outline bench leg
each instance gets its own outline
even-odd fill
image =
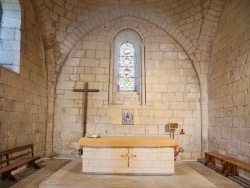
[[[2,181],[7,180],[17,182],[16,178],[11,174],[11,171],[6,171],[8,172],[4,172],[2,175]]]
[[[233,165],[233,171],[235,176],[239,176],[238,172],[237,171],[237,166],[235,165]]]
[[[205,154],[205,158],[206,160],[205,165],[207,166],[210,161],[211,163],[212,156],[211,156],[207,154]]]
[[[28,167],[33,166],[33,168],[37,169],[41,169],[40,168],[35,162],[36,161],[32,161],[28,162]]]
[[[226,176],[227,178],[230,174],[233,166],[231,165],[233,164],[227,163],[227,171]]]
[[[222,168],[221,170],[221,174],[225,174],[224,173],[227,167],[227,163],[223,160],[221,160],[221,164]]]

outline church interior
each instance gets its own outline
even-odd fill
[[[33,143],[34,154],[42,158],[73,159],[79,157],[82,147],[77,143],[82,137],[95,133],[99,136],[156,137],[171,137],[178,141],[179,147],[177,161],[202,161],[206,159],[204,152],[213,152],[243,162],[244,166],[250,165],[250,54],[250,0],[245,0],[0,0],[0,152]],[[239,175],[250,180],[250,167],[239,169]],[[173,130],[169,125],[177,125]]]

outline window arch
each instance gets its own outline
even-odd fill
[[[20,28],[21,30],[21,8],[18,0],[14,0],[10,2],[6,1],[7,2],[0,2],[0,56],[0,66],[2,66],[15,72],[19,73],[20,71],[20,49],[21,33]]]
[[[145,104],[145,81],[144,58],[144,46],[143,41],[140,35],[135,31],[131,29],[124,29],[117,33],[114,38],[112,43],[111,54],[110,72],[109,95],[109,103],[116,104],[127,104],[130,102],[131,105],[133,103],[138,104]],[[134,99],[130,101],[125,101],[125,98],[129,100],[127,96],[132,96],[136,99],[135,102],[132,102]]]

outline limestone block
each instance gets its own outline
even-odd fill
[[[233,105],[233,100],[231,96],[227,96],[225,97],[224,98],[224,107],[232,107]]]
[[[200,146],[201,142],[201,136],[198,134],[193,134],[191,137],[191,143],[194,144],[199,144]],[[188,130],[187,128],[186,130]],[[191,134],[192,134],[192,133],[191,132]]]
[[[243,155],[249,156],[250,154],[250,148],[249,143],[245,142],[246,141],[241,141],[240,144],[239,153]]]
[[[185,76],[171,76],[171,81],[170,82],[174,84],[182,84],[185,83],[183,84],[187,83],[187,77]]]
[[[157,43],[151,43],[150,45],[146,45],[145,48],[146,51],[159,51],[159,44]]]
[[[130,126],[126,125],[115,125],[114,128],[114,133],[119,134],[129,134]]]
[[[120,117],[115,116],[111,116],[111,123],[115,125],[119,125],[122,124],[122,118]]]
[[[96,81],[96,76],[95,75],[87,74],[81,74],[80,77],[80,81],[87,82]]]
[[[175,93],[163,93],[162,96],[163,101],[176,101],[177,99]]]
[[[69,55],[70,58],[79,58],[87,56],[86,55],[86,50],[80,50],[82,49],[76,50],[78,49],[73,49]]]
[[[96,75],[96,81],[98,82],[103,81],[104,82],[108,82],[109,80],[109,76],[107,75]]]
[[[147,76],[147,85],[154,84],[154,83],[158,83],[160,79],[156,76]],[[147,71],[146,70],[146,72],[147,72]],[[147,87],[146,86],[146,88],[147,88]]]
[[[6,23],[2,22],[1,35],[1,39],[4,40],[11,40],[9,41],[15,40],[15,29],[11,29],[13,28],[14,28],[18,25],[15,25],[11,28],[11,25],[16,23],[11,23],[11,21],[18,21],[18,23],[20,23],[20,19],[18,18],[9,18],[7,19],[11,19],[6,22],[7,24],[8,22],[8,26],[4,26],[5,24]],[[2,55],[1,57],[3,57]]]
[[[64,82],[59,82],[57,86],[58,89],[68,89],[73,90],[75,83],[74,82],[66,81]]]
[[[223,127],[222,130],[222,134],[224,139],[229,140],[231,140],[232,130],[231,128]]]
[[[113,116],[120,117],[121,119],[122,115],[122,109],[107,109],[107,115],[109,116]]]
[[[87,49],[86,52],[86,57],[89,58],[95,58],[96,56],[96,50],[91,50]]]
[[[61,16],[64,16],[65,12],[65,10],[61,7],[56,4],[53,6],[53,11]]]
[[[153,101],[162,101],[162,94],[160,93],[147,93],[146,95],[147,101],[150,101],[148,102]]]
[[[97,111],[97,115],[106,116],[107,114],[107,109],[98,109]]]
[[[146,109],[142,109],[140,110],[139,108],[138,112],[138,116],[143,117],[148,117],[150,114],[150,110]]]
[[[171,102],[171,109],[180,110],[189,110],[189,103],[187,102]]]
[[[90,49],[95,50],[97,48],[98,44],[97,42],[93,41],[84,41],[83,44],[83,49]]]
[[[158,135],[159,133],[159,126],[158,125],[150,124],[152,125],[147,124],[146,127],[146,133],[149,135]]]
[[[12,84],[12,76],[11,72],[5,69],[1,68],[0,67],[1,75],[1,83],[6,85],[11,86]]]
[[[9,137],[8,136],[7,141],[6,145],[7,143],[6,147],[9,148],[14,148],[16,145],[16,137]]]
[[[146,132],[145,125],[130,125],[130,134],[141,135],[145,135]]]
[[[99,60],[94,58],[81,58],[80,61],[80,66],[83,67],[99,67]]]
[[[159,125],[164,125],[165,127],[165,124],[169,122],[169,119],[165,117],[160,117],[162,118],[154,118],[154,124]],[[161,131],[161,133],[162,133],[162,132]]]
[[[160,49],[161,51],[165,51],[169,52],[170,51],[174,51],[175,47],[176,46],[172,43],[168,43],[166,44],[160,44]]]
[[[78,107],[81,107],[82,106],[82,102],[79,100],[75,100],[65,99],[63,100],[58,100],[59,103],[60,101],[60,106],[63,107],[76,107],[75,105],[77,102],[78,104],[77,108]]]
[[[92,68],[92,73],[95,74],[104,75],[105,73],[105,68],[101,68],[97,67],[99,68]]]
[[[96,58],[106,58],[106,50],[97,50],[96,53]]]
[[[240,141],[232,140],[227,140],[226,145],[226,149],[234,153],[239,153],[239,151]]]
[[[199,89],[198,85],[194,84],[186,84],[185,87],[185,91],[188,92],[194,92],[198,93],[199,91]]]
[[[177,52],[165,52],[163,53],[164,59],[165,60],[177,60]]]
[[[152,85],[151,89],[152,87],[152,91],[157,92],[164,92],[168,91],[168,85],[164,84],[156,84]]]
[[[66,113],[64,114],[73,115],[81,115],[79,114],[80,112],[79,108],[62,108],[62,111]]]
[[[150,117],[141,117],[141,124],[146,125],[153,125],[154,118]]]
[[[244,141],[248,142],[249,144],[250,140],[250,136],[249,138],[250,132],[250,128],[245,128],[243,130],[244,132],[243,137]],[[241,133],[241,135],[242,135],[242,134]]]
[[[64,120],[66,123],[69,122],[75,123],[76,121],[76,116],[74,115],[65,115],[64,118]]]
[[[65,67],[78,67],[80,63],[80,58],[76,58],[70,57],[72,58],[68,58],[65,64]]]
[[[93,108],[102,108],[103,104],[103,101],[99,100],[94,100],[93,103]]]
[[[168,87],[167,92],[173,93],[178,92],[180,92],[180,85],[178,84],[168,84]]]
[[[15,101],[13,102],[13,111],[20,112],[24,112],[25,108],[24,107],[24,103],[22,102]],[[12,105],[8,104],[9,107],[11,107]]]
[[[100,67],[109,67],[109,59],[100,59]]]
[[[150,115],[151,113],[150,117],[158,117],[159,118],[164,117],[164,112],[166,111],[162,110],[151,110],[151,111]]]
[[[183,118],[188,117],[192,117],[192,111],[185,110],[181,110],[179,111],[178,112],[178,117],[185,117]]]
[[[100,122],[104,124],[108,124],[111,123],[111,119],[112,118],[108,117],[103,116],[105,117],[100,117]]]
[[[178,52],[178,59],[184,60],[188,60],[189,59],[186,53],[184,52]]]
[[[150,58],[153,60],[163,60],[164,58],[162,57],[164,57],[162,52],[152,52],[149,54],[151,54]]]

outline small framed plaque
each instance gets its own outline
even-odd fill
[[[132,110],[122,110],[122,124],[125,125],[133,125],[134,123],[134,111]]]

